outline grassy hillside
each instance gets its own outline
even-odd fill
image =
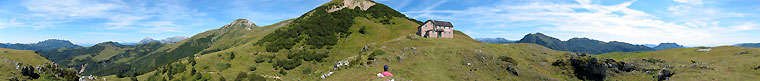
[[[66,68],[56,65],[44,58],[40,56],[33,51],[29,50],[17,50],[2,48],[0,48],[0,80],[8,80],[12,81],[17,80],[33,80],[50,81],[73,80],[77,80],[79,76],[76,73],[74,69]]]
[[[635,62],[640,61],[658,61],[653,64],[645,64],[649,68],[665,68],[673,70],[676,74],[669,78],[676,81],[698,81],[709,80],[732,81],[747,81],[760,79],[760,70],[756,69],[760,64],[759,55],[760,57],[760,48],[754,48],[730,46],[723,46],[711,48],[706,47],[690,48],[681,48],[667,49],[658,51],[646,52],[620,52],[597,55],[599,57],[611,58],[616,59],[620,59],[623,61]],[[631,76],[625,76],[615,77],[612,79],[627,80],[652,80],[648,78],[640,78],[648,76],[640,76],[635,75]],[[710,51],[696,51],[703,48],[708,49],[713,49]]]
[[[51,63],[51,62],[37,54],[33,51],[29,50],[17,50],[4,48],[0,48],[0,58],[10,61],[14,61],[31,65],[39,65],[44,64]]]
[[[127,71],[123,69],[129,69],[129,66],[124,66],[130,64],[134,60],[139,57],[148,55],[155,52],[159,48],[166,45],[165,44],[157,43],[141,44],[136,46],[124,45],[119,44],[115,42],[103,42],[90,47],[74,48],[61,48],[56,50],[44,51],[38,51],[40,55],[47,58],[54,62],[63,66],[72,68],[81,69],[84,64],[86,69],[82,74],[89,75],[109,75],[117,73],[125,72]]]
[[[240,19],[218,29],[209,30],[182,41],[169,44],[157,43],[140,44],[135,46],[127,45],[121,45],[115,42],[104,42],[91,47],[73,48],[62,48],[57,50],[43,51],[39,51],[43,56],[48,58],[55,62],[64,66],[80,69],[82,65],[87,65],[83,74],[88,75],[116,75],[120,77],[131,77],[152,71],[159,67],[180,60],[178,59],[221,51],[236,46],[243,45],[249,42],[254,42],[275,29],[283,27],[292,20],[288,20],[268,26],[260,27],[245,19]]]

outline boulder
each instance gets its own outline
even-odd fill
[[[398,61],[402,61],[403,59],[403,57],[402,56],[398,56],[396,57]]]
[[[670,77],[674,75],[675,73],[670,71],[670,70],[663,68],[658,74],[656,77],[658,81],[668,80],[669,78]]]
[[[599,62],[597,58],[588,56],[580,56],[577,58],[571,58],[570,61],[570,65],[572,66],[576,76],[577,76],[577,78],[584,80],[603,81],[606,76],[607,76],[607,72],[608,66],[605,64]]]
[[[515,68],[514,68],[510,66],[505,69],[513,74],[513,75],[518,76],[519,76],[519,75]]]

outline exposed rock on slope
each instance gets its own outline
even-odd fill
[[[341,10],[345,8],[353,9],[357,7],[358,7],[362,10],[366,10],[370,8],[371,7],[376,4],[376,3],[366,0],[343,0],[343,1],[342,5],[338,5],[332,6],[326,11],[331,12],[333,12]]]
[[[236,25],[241,25],[239,26],[235,26],[238,27],[243,27],[247,30],[251,30],[254,27],[258,27],[257,25],[252,22],[248,21],[250,20],[244,19],[237,19],[239,20],[235,20],[235,21],[230,23],[230,24],[224,26],[221,28],[225,28],[230,27]]]

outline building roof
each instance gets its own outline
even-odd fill
[[[432,21],[433,23],[433,25],[438,26],[453,27],[453,26],[450,22],[444,21],[430,20],[427,21]]]

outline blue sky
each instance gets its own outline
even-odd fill
[[[712,1],[690,0],[557,0],[375,0],[387,5],[413,18],[424,21],[428,19],[450,21],[455,25],[455,29],[462,31],[475,38],[486,37],[501,37],[513,40],[519,40],[524,34],[539,32],[565,40],[575,37],[584,37],[606,41],[619,41],[637,44],[656,44],[664,42],[673,42],[690,46],[708,46],[729,45],[739,43],[760,42],[760,29],[758,29],[760,16],[760,1],[752,0],[718,0]],[[77,44],[93,44],[106,41],[129,42],[136,42],[146,37],[160,39],[175,36],[190,36],[208,30],[218,28],[239,18],[248,19],[261,26],[275,23],[284,20],[297,17],[321,4],[328,2],[328,0],[0,0],[0,42],[15,43],[31,43],[47,39],[62,39],[69,40]]]

